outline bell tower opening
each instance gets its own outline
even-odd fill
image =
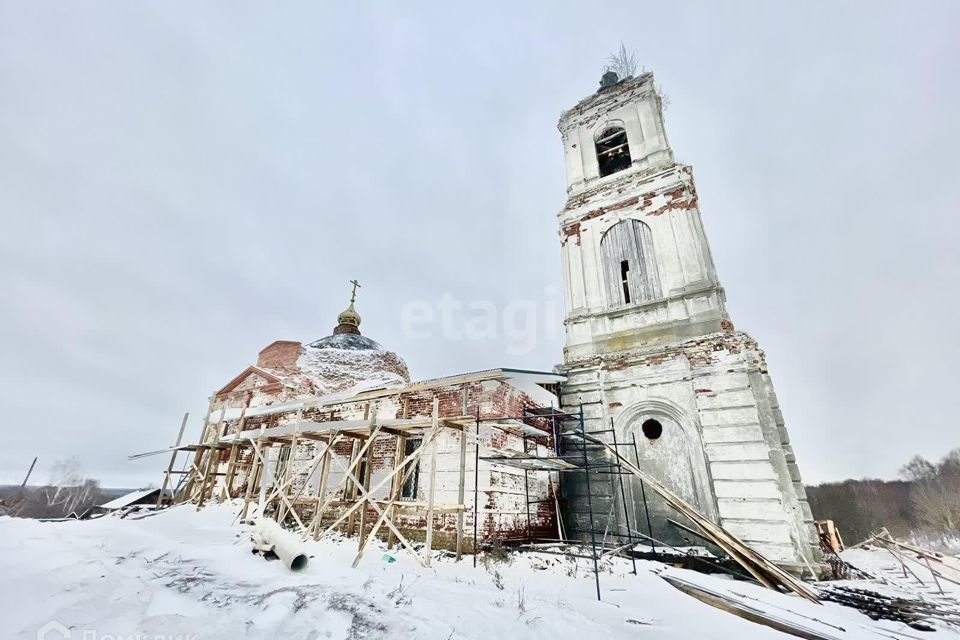
[[[604,177],[628,169],[632,164],[629,148],[627,134],[624,128],[619,126],[612,126],[604,129],[597,138],[595,144],[600,176]]]

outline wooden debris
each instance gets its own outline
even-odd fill
[[[823,551],[838,554],[845,549],[841,535],[833,520],[828,519],[815,521],[815,525],[818,535],[820,546]]]
[[[731,533],[713,522],[654,478],[621,455],[613,446],[599,439],[587,436],[589,440],[604,447],[614,459],[618,459],[621,465],[639,478],[656,492],[674,509],[689,519],[703,532],[704,536],[723,550],[763,585],[775,590],[781,588],[795,593],[813,602],[818,602],[819,598],[815,589],[789,574],[741,541]]]
[[[873,536],[869,541],[891,551],[901,559],[906,558],[928,569],[941,592],[943,591],[939,584],[939,578],[955,584],[960,584],[960,561],[949,556],[895,540],[885,528],[880,533]]]
[[[888,596],[871,590],[837,585],[826,585],[821,589],[822,599],[855,608],[875,620],[890,620],[904,623],[916,629],[926,631],[936,630],[929,622],[936,620],[960,626],[960,613],[927,601]]]

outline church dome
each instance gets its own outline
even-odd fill
[[[347,392],[357,392],[368,389],[403,386],[409,383],[410,379],[406,364],[396,353],[386,350],[377,342],[359,333],[360,317],[354,306],[355,289],[349,307],[338,315],[338,324],[330,335],[305,345],[297,361],[301,377],[301,385],[307,387],[311,393],[319,395]]]
[[[352,300],[349,307],[338,315],[337,322],[337,326],[334,330],[334,335],[345,334],[355,334],[359,335],[359,326],[362,319],[355,308]]]
[[[318,395],[346,392],[357,392],[374,388],[403,386],[409,383],[410,377],[406,364],[399,355],[385,349],[375,341],[358,334],[336,334],[321,339],[304,346],[297,362],[304,383],[309,387],[311,392]]]

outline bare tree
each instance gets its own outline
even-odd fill
[[[44,489],[48,507],[56,507],[65,517],[73,512],[81,512],[96,503],[100,496],[98,481],[85,477],[79,459],[75,457],[57,460],[52,467],[50,485]]]
[[[634,51],[626,49],[625,45],[621,42],[618,51],[608,56],[604,71],[613,71],[621,79],[632,77],[637,72],[639,65],[638,57]]]
[[[920,481],[930,479],[936,475],[936,466],[921,456],[915,455],[909,462],[900,469],[900,476],[906,480],[913,481]]]
[[[49,485],[46,490],[48,505],[53,506],[64,503],[71,488],[80,485],[82,481],[82,467],[78,458],[74,456],[69,458],[56,460],[51,468]]]
[[[920,519],[936,532],[954,535],[960,534],[960,448],[951,452],[935,465],[919,456],[915,456],[900,472],[912,480],[911,498]]]

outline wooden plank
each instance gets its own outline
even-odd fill
[[[208,408],[203,421],[200,438],[198,443],[203,445],[206,441],[208,432],[210,427],[209,422],[210,416],[213,410],[213,406],[216,400],[216,396],[211,396],[210,400],[208,404]]]
[[[239,454],[239,444],[235,442],[231,445],[230,452],[230,456],[223,489],[221,496],[221,501],[229,500],[232,496],[232,492],[234,476],[236,469],[236,461]],[[241,414],[234,432],[234,436],[243,430],[243,426],[245,422],[245,414],[248,407],[244,407],[241,411]]]
[[[369,490],[372,473],[374,447],[371,445],[375,442],[372,435],[368,441],[369,447],[366,453],[364,471],[361,481],[365,489]],[[360,511],[359,530],[360,547],[362,547],[362,542],[365,535],[366,527],[366,510],[365,508]],[[370,416],[371,427],[375,425],[377,420],[377,405],[373,405],[372,412],[367,411]]]
[[[289,501],[284,493],[280,491],[279,496],[281,500],[287,507],[289,515],[293,516],[294,519],[298,525],[302,533],[306,533],[306,527],[300,519],[298,514]],[[261,462],[265,464],[263,454],[258,446],[252,442],[255,454],[260,457]]]
[[[403,545],[415,558],[425,569],[429,566],[423,559],[413,546],[402,534],[393,523],[386,515],[386,510],[381,509],[375,500],[371,499],[370,495],[360,484],[358,479],[353,473],[348,471],[347,474],[351,477],[361,493],[361,499],[352,508],[365,504],[369,504],[380,516],[380,520],[392,530]]]
[[[342,484],[344,491],[344,496],[348,495],[347,491],[351,488],[350,481],[353,476],[352,471],[356,466],[366,450],[372,443],[379,431],[379,424],[370,437],[364,444],[360,451],[356,453],[356,448],[354,445],[354,452],[351,457],[351,462],[346,471]],[[314,515],[314,519],[318,519],[333,500],[331,499],[324,502]],[[314,539],[318,539],[327,533],[327,530],[322,533],[317,535]],[[331,456],[331,460],[335,461],[342,469],[342,466],[337,459]],[[355,493],[351,493],[352,500],[355,501]],[[353,486],[360,484],[355,482]],[[355,502],[354,506],[360,504]],[[353,510],[348,513],[353,513]]]
[[[356,501],[358,494],[358,483],[354,482],[352,485],[349,478],[345,474],[346,490],[343,495],[352,501]],[[358,449],[357,442],[354,441],[349,468],[352,469],[359,465],[363,455],[358,453]],[[355,514],[351,514],[348,519],[346,531],[346,535],[349,536],[353,534],[354,527],[356,518]]]
[[[392,503],[398,501],[405,481],[405,476],[395,476],[391,482],[391,486],[389,495]],[[394,470],[398,466],[406,446],[406,437],[399,434],[396,438],[395,452],[393,464]],[[388,549],[392,549],[396,538],[391,530],[388,535],[387,544]],[[397,511],[397,506],[391,506],[391,518],[396,519]]]
[[[192,498],[192,492],[196,478],[202,477],[202,473],[200,469],[202,462],[203,451],[199,450],[195,453],[194,459],[191,463],[191,468],[188,475],[180,503],[184,503],[188,501]]]
[[[319,528],[322,516],[321,506],[326,497],[326,490],[330,468],[330,460],[333,454],[332,447],[334,440],[334,435],[331,433],[328,437],[328,445],[322,462],[321,477],[317,495],[317,500],[313,518],[311,525],[313,528],[315,540],[319,539],[320,528]]]
[[[463,430],[459,433],[460,445],[459,467],[458,486],[458,503],[463,504],[465,500],[466,459],[467,447],[467,432]],[[456,558],[458,562],[462,556],[462,552],[464,529],[464,513],[462,509],[457,515],[456,528]],[[466,397],[463,402],[466,404]]]
[[[405,457],[398,467],[394,470],[367,493],[373,494],[380,489],[396,475],[403,471],[410,463],[418,459],[426,449],[426,446],[431,443],[437,434],[437,430],[432,430],[417,449],[417,450]],[[322,537],[328,533],[338,525],[365,502],[363,501],[357,501],[338,517],[336,521],[325,530],[320,537]],[[354,477],[351,471],[347,468],[346,473],[349,477]],[[341,468],[339,462],[334,459]]]
[[[247,487],[244,497],[244,503],[239,516],[241,522],[246,521],[250,501],[252,496],[253,490],[256,485],[257,478],[262,472],[262,466],[260,465],[256,455],[252,456],[248,478]],[[261,434],[265,429],[265,425],[261,425]]]
[[[170,484],[170,479],[178,452],[175,448],[180,446],[182,438],[189,416],[189,412],[185,412],[179,430],[169,464],[166,470],[163,483],[159,494],[156,506],[158,509],[161,506],[167,486]],[[31,472],[33,467],[31,465]]]
[[[309,485],[314,473],[333,445],[337,443],[341,437],[338,433],[329,443],[324,443],[324,448],[321,454],[315,454],[314,458],[309,461],[307,466],[310,466],[311,468],[304,483],[293,498],[292,501],[297,501]]]
[[[315,454],[314,457],[307,462],[307,466],[312,468],[304,484],[292,500],[297,500],[309,482],[311,476],[322,458],[327,452],[340,438],[339,434],[333,438],[331,443],[326,446],[320,454]],[[285,491],[295,479],[294,477],[289,477],[281,483],[276,485],[264,503],[269,504],[281,491]]]
[[[264,514],[266,505],[266,494],[267,486],[274,484],[276,469],[271,469],[267,462],[272,445],[268,442],[264,442],[264,444],[252,443],[256,455],[259,447],[259,454],[260,462],[263,468],[260,475],[260,481],[258,491],[258,501],[257,512],[259,517]]]
[[[379,518],[376,525],[367,539],[363,543],[359,552],[352,565],[355,569],[361,559],[366,546],[375,536],[378,530],[382,524],[386,524],[403,545],[425,569],[428,565],[423,560],[412,545],[402,534],[389,519],[387,516],[388,511],[384,510],[379,513]],[[377,505],[373,505],[375,509]]]
[[[284,469],[283,477],[281,482],[283,487],[280,491],[284,491],[290,480],[297,455],[297,446],[299,426],[302,421],[303,413],[302,407],[297,411],[296,421],[293,434],[289,445],[287,460]],[[276,522],[282,524],[286,516],[286,512],[283,504],[278,505]]]
[[[779,585],[813,602],[819,602],[819,597],[816,591],[801,581],[787,573],[745,544],[725,529],[709,520],[691,505],[669,490],[656,479],[643,471],[624,457],[611,445],[599,439],[587,436],[589,442],[603,446],[615,459],[619,459],[621,466],[640,478],[666,501],[673,508],[691,520],[713,542],[722,548],[730,557],[744,568],[763,585],[775,590]]]
[[[434,438],[431,444],[431,464],[428,489],[428,502],[426,524],[425,559],[428,567],[431,562],[434,521],[434,507],[437,453],[437,442]],[[432,415],[433,419],[433,431],[439,430],[439,398],[434,394]]]
[[[198,510],[202,508],[207,498],[208,490],[207,486],[210,482],[210,489],[211,494],[215,480],[210,478],[210,474],[211,470],[217,462],[218,457],[218,450],[214,448],[207,452],[207,463],[204,469],[204,476],[200,484],[197,506]],[[226,406],[221,409],[220,417],[216,425],[216,431],[213,435],[213,445],[219,444],[221,436],[221,430],[226,414]]]
[[[396,469],[400,463],[406,447],[406,435],[402,432],[397,435],[395,453],[394,457],[393,468]],[[390,496],[391,500],[398,500],[404,483],[406,482],[406,475],[402,474],[399,476],[395,476],[391,483],[391,487]],[[409,396],[403,398],[402,419],[408,419],[409,415]],[[395,537],[392,531],[389,531],[387,542],[388,549],[392,549],[395,542]],[[396,519],[397,511],[396,507],[391,507],[391,518]]]

